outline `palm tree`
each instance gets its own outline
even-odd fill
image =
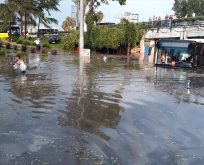
[[[102,21],[104,17],[104,15],[102,11],[100,11],[96,13],[96,21],[97,23],[100,22],[98,23],[102,22]]]
[[[34,16],[38,18],[38,34],[39,36],[39,31],[40,25],[41,23],[47,27],[49,27],[50,22],[51,23],[53,23],[57,24],[58,22],[55,18],[49,17],[48,17],[45,15],[48,14],[48,16],[49,16],[52,14],[49,12],[54,11],[59,11],[58,7],[59,3],[59,0],[35,0],[34,3],[34,4],[36,8],[36,13],[35,11]]]
[[[3,25],[6,30],[6,27],[9,27],[9,41],[11,41],[11,27],[12,21],[13,21],[15,17],[16,5],[13,3],[7,3],[7,0],[5,4],[1,3],[0,6],[0,17],[1,17],[3,21]]]
[[[33,2],[32,0],[7,0],[4,5],[5,5],[7,10],[8,10],[9,14],[9,15],[13,15],[11,16],[16,18],[15,19],[19,20],[21,24],[21,33],[22,35],[23,25],[24,24],[25,37],[26,37],[27,27],[27,22],[29,21],[34,23],[35,22],[32,18],[32,13],[34,9]],[[6,15],[4,18],[7,19]]]
[[[64,22],[63,20],[62,27],[64,30],[65,31],[70,31],[73,27],[74,29],[74,27],[76,23],[75,24],[76,21],[72,18],[68,16],[65,20]]]
[[[57,20],[53,18],[45,16],[47,15],[45,14],[51,15],[50,12],[51,11],[59,11],[58,7],[59,3],[59,0],[8,0],[4,3],[6,4],[1,4],[1,6],[2,10],[0,11],[2,19],[3,18],[5,18],[5,20],[11,20],[16,15],[21,24],[21,35],[23,31],[23,26],[24,24],[24,29],[25,39],[26,37],[27,29],[27,25],[28,23],[36,25],[36,18],[38,18],[38,30],[39,32],[39,27],[40,23],[41,23],[48,27],[48,24],[53,23],[57,23]]]

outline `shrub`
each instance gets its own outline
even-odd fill
[[[62,48],[65,50],[73,50],[77,47],[78,47],[79,38],[79,34],[78,31],[74,30],[72,30],[69,35],[70,36],[66,36],[62,38]]]
[[[50,48],[50,45],[47,43],[45,43],[41,45],[43,46],[41,47],[46,48]]]
[[[52,49],[51,52],[52,55],[57,55],[58,52],[57,49]]]
[[[118,49],[122,43],[123,43],[125,39],[124,30],[121,28],[114,27],[102,26],[94,26],[90,35],[90,38],[91,46],[96,49],[100,49],[104,48],[111,49]],[[107,37],[104,37],[105,36]]]
[[[31,54],[32,53],[36,53],[36,49],[33,45],[30,49]]]
[[[4,50],[0,50],[0,56],[2,56],[6,54]]]
[[[41,54],[48,54],[48,52],[46,48],[42,48],[41,50]]]
[[[23,41],[21,40],[17,40],[16,43],[18,44],[22,44]]]
[[[21,57],[25,57],[27,55],[26,52],[17,52],[16,55]]]
[[[31,46],[35,46],[36,44],[33,42],[30,43]]]
[[[18,49],[18,46],[15,44],[13,44],[13,49],[16,50]]]
[[[6,48],[9,49],[11,49],[11,43],[9,42],[4,43],[6,44]]]
[[[27,46],[31,44],[30,43],[28,40],[24,40],[22,44]]]
[[[21,51],[24,52],[28,51],[27,50],[27,46],[26,45],[22,45],[21,47]]]
[[[4,43],[2,42],[4,41],[0,40],[0,50],[2,48]]]
[[[16,42],[18,44],[22,44],[24,40],[24,39],[21,35]]]
[[[18,42],[16,41],[20,38],[19,37],[18,35],[12,35],[12,41],[14,42]]]

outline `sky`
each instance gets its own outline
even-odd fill
[[[121,7],[117,1],[110,2],[109,5],[103,5],[96,9],[98,11],[102,11],[104,14],[104,22],[111,22],[118,23],[120,18],[125,12],[129,12],[140,15],[139,16],[139,22],[146,21],[148,21],[150,17],[156,16],[155,17],[161,16],[159,17],[164,18],[166,14],[171,15],[175,13],[171,10],[173,6],[174,0],[126,0],[126,5]],[[52,15],[54,17],[59,21],[58,27],[61,28],[61,25],[67,16],[71,16],[71,12],[72,0],[62,0],[60,3],[60,12],[53,12]]]
[[[166,14],[171,15],[175,12],[171,11],[174,1],[175,0],[126,0],[126,5],[121,7],[117,1],[110,2],[109,5],[103,5],[96,9],[98,11],[102,11],[104,14],[104,22],[112,22],[117,23],[119,22],[119,18],[126,12],[130,12],[134,14],[138,14],[139,16],[139,22],[146,21],[148,21],[150,17],[156,16],[155,17],[161,16],[159,17],[164,18]],[[61,0],[60,3],[60,7],[59,5],[60,12],[52,12],[51,16],[57,19],[58,21],[58,25],[56,25],[60,30],[61,28],[62,23],[66,18],[67,16],[71,16],[72,0]],[[4,2],[4,0],[0,0],[0,4]]]

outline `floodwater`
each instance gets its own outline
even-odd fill
[[[136,61],[131,61],[128,65],[125,59],[113,58],[108,58],[104,62],[102,56],[97,56],[91,57],[90,62],[86,59],[79,60],[78,56],[65,53],[56,55],[40,56],[36,54],[30,54],[26,60],[28,64],[29,68],[25,74],[13,71],[11,63],[12,55],[8,55],[5,57],[0,57],[0,164],[5,165],[90,165],[174,165],[204,165],[204,69],[178,69],[156,68],[154,66],[146,64],[140,64]]]

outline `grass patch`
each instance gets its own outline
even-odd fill
[[[4,50],[0,50],[0,56],[4,56],[6,53]]]
[[[22,58],[26,56],[28,54],[25,52],[17,52],[16,55],[22,57]]]

